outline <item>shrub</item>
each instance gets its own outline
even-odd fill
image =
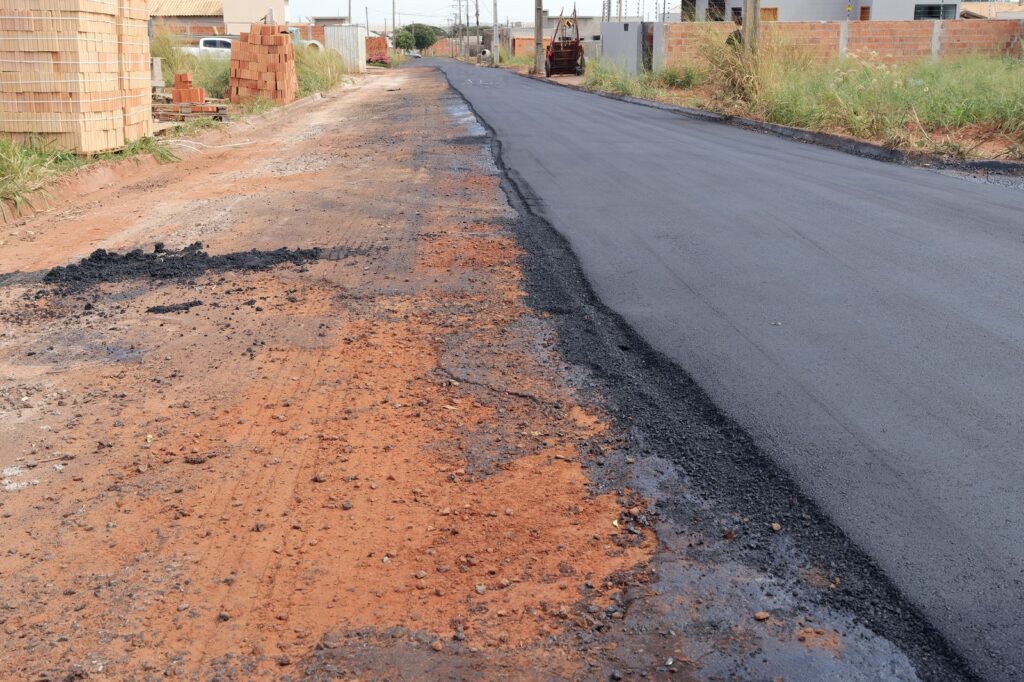
[[[345,73],[345,64],[340,54],[334,50],[330,49],[317,50],[297,48],[295,52],[296,71],[300,96],[306,96],[314,93],[327,91],[341,83]]]
[[[374,53],[369,55],[367,59],[367,63],[385,66],[391,66],[391,59],[387,53],[379,52],[381,53]]]

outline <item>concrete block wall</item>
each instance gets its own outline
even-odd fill
[[[762,27],[765,37],[776,37],[784,44],[819,59],[832,59],[844,56],[854,56],[890,63],[900,63],[924,59],[952,58],[969,54],[1002,55],[1020,56],[1024,22],[1017,20],[975,20],[919,21],[891,21],[763,22]],[[724,41],[737,27],[730,22],[682,22],[666,24],[655,30],[655,64],[679,67],[689,64],[698,66],[702,60],[700,49],[703,40]]]

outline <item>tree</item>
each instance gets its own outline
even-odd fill
[[[404,29],[401,29],[395,36],[395,48],[403,50],[409,50],[414,49],[416,42],[413,37],[413,35]]]
[[[400,32],[408,32],[414,36],[415,40],[415,48],[419,50],[423,50],[433,45],[437,42],[439,36],[438,29],[429,25],[417,23],[413,23],[402,28]]]

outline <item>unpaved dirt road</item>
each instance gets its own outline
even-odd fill
[[[410,68],[372,77],[326,97],[202,139],[179,163],[95,170],[46,213],[6,226],[0,246],[0,656],[8,679],[152,679],[535,678],[954,679],[964,671],[942,642],[851,547],[826,556],[809,537],[842,538],[683,377],[672,373],[592,297],[565,245],[521,204],[495,166],[488,136],[437,70]],[[683,469],[676,454],[747,467],[719,479],[710,468]],[[720,481],[723,498],[688,475]]]

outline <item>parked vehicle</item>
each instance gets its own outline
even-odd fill
[[[198,56],[207,56],[216,58],[229,59],[231,54],[232,40],[231,38],[221,36],[219,37],[211,37],[201,38],[198,46],[193,47],[191,46],[181,48],[183,52]]]

